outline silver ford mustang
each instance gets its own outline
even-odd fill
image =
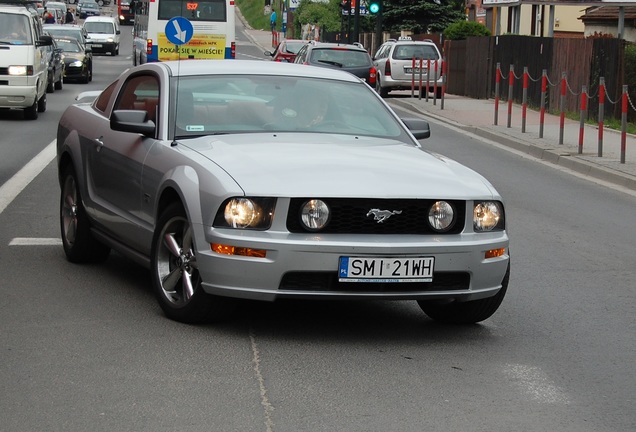
[[[346,72],[302,65],[271,62],[201,60],[145,64],[126,71],[93,101],[70,106],[61,118],[57,134],[57,159],[61,189],[60,217],[63,248],[70,262],[104,261],[112,248],[151,269],[153,289],[166,316],[182,322],[228,319],[239,298],[271,301],[278,298],[415,300],[429,317],[447,323],[473,323],[487,319],[498,309],[506,293],[510,267],[504,208],[501,196],[485,178],[452,160],[425,151],[417,140],[430,136],[428,123],[418,119],[400,119],[367,84]]]

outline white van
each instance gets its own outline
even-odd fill
[[[88,33],[89,37],[87,46],[91,47],[93,53],[104,53],[109,52],[112,56],[119,55],[120,37],[120,25],[117,17],[103,16],[88,16],[84,22],[84,27]]]
[[[46,111],[46,92],[48,77],[48,59],[46,46],[52,45],[52,37],[43,34],[42,26],[35,8],[21,5],[16,2],[7,5],[4,0],[0,4],[0,108],[23,109],[25,119],[37,119],[38,113]]]

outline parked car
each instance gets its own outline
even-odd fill
[[[61,117],[57,131],[57,161],[61,190],[59,212],[63,249],[70,262],[94,262],[106,260],[112,248],[150,269],[153,290],[166,316],[185,323],[224,319],[230,315],[237,298],[272,301],[278,299],[417,300],[424,313],[439,321],[471,324],[488,318],[497,310],[506,293],[509,277],[509,245],[503,199],[488,181],[470,169],[440,155],[425,152],[418,140],[431,135],[426,120],[398,117],[373,89],[352,74],[340,70],[277,62],[222,60],[154,62],[127,69],[91,103],[70,105]]]
[[[286,62],[294,62],[295,59],[298,52],[308,41],[302,40],[287,39],[280,42],[277,46],[273,52],[269,51],[264,51],[264,55],[271,57],[273,61]]]
[[[119,55],[120,37],[121,32],[119,22],[116,17],[104,16],[95,16],[89,17],[84,21],[84,26],[89,35],[89,44],[94,52],[104,53],[108,52],[113,56]]]
[[[89,76],[89,81],[92,81],[93,77],[93,55],[91,50],[86,50],[88,39],[88,34],[86,30],[82,25],[72,24],[59,25],[53,24],[45,24],[43,27],[46,32],[54,37],[67,38],[74,38],[78,40],[83,47],[86,56],[88,60]]]
[[[81,0],[78,4],[76,9],[76,13],[80,19],[85,19],[90,16],[100,16],[101,14],[100,8],[98,4],[93,0]]]
[[[82,83],[88,83],[92,78],[92,77],[89,67],[89,61],[87,51],[91,48],[84,48],[77,39],[69,37],[67,38],[55,38],[56,41],[59,47],[63,50],[65,67],[64,82],[74,81],[78,81]]]
[[[48,77],[47,92],[52,93],[56,90],[61,90],[63,87],[63,83],[65,68],[63,50],[58,46],[56,41],[52,38],[52,45],[47,46],[48,65]]]
[[[392,39],[381,45],[373,58],[373,63],[377,71],[377,75],[375,84],[377,92],[383,97],[387,97],[391,90],[411,90],[413,77],[419,82],[420,73],[419,66],[419,59],[422,59],[422,75],[424,87],[428,78],[429,86],[428,91],[432,92],[435,88],[435,84],[437,80],[437,96],[441,97],[442,87],[441,55],[436,45],[430,41],[415,41],[407,38],[399,40]],[[428,60],[431,60],[431,71],[428,70]],[[417,62],[413,70],[413,58]],[[437,72],[434,70],[437,61]]]
[[[369,85],[374,86],[376,81],[376,72],[370,56],[366,50],[359,45],[349,44],[327,43],[316,42],[312,41],[301,48],[298,53],[294,62],[316,66],[334,68],[343,70],[353,74],[366,81]]]

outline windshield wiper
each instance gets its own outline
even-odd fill
[[[338,62],[327,60],[318,60],[319,63],[323,63],[328,64],[335,66],[337,66],[341,68],[343,67],[343,64]]]

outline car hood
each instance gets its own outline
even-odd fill
[[[183,144],[216,164],[226,171],[248,195],[263,196],[283,196],[376,197],[431,198],[440,197],[448,199],[487,198],[498,197],[496,191],[482,176],[454,161],[409,145],[386,139],[328,134],[277,133],[273,134],[242,134],[208,137],[186,140]]]
[[[64,52],[64,62],[67,64],[71,63],[77,60],[81,61],[83,62],[85,58],[86,55],[84,53],[80,53]]]

